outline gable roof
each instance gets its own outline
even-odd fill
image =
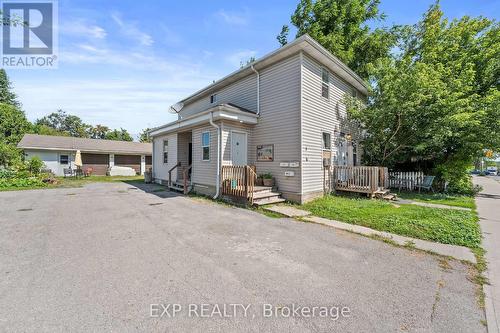
[[[204,88],[181,100],[182,103],[189,103],[201,97],[214,92],[250,74],[254,73],[253,69],[260,70],[273,64],[285,58],[302,51],[315,59],[324,66],[350,84],[366,96],[368,93],[368,86],[364,80],[360,77],[346,65],[322,46],[315,40],[307,34],[305,34],[295,40],[230,74]]]
[[[74,151],[79,150],[83,152],[123,153],[128,154],[137,154],[152,155],[152,143],[145,143],[121,141],[96,139],[70,137],[29,134],[25,134],[18,144],[18,148],[27,149],[56,150],[65,150]]]

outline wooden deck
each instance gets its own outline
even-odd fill
[[[329,173],[329,178],[327,182],[329,187],[328,190],[339,191],[344,191],[361,193],[365,193],[372,196],[379,192],[385,191],[388,187],[388,169],[384,167],[372,166],[333,166],[332,170]]]

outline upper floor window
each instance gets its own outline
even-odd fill
[[[69,155],[60,155],[59,159],[60,163],[60,164],[65,165],[67,165],[69,162]]]
[[[351,88],[351,93],[352,97],[356,97],[355,98],[357,97],[357,90],[353,88],[352,90]]]
[[[329,72],[324,68],[322,68],[322,92],[321,90],[322,97],[329,99]]]
[[[209,161],[210,159],[210,132],[203,132],[202,135],[202,160],[205,161]]]
[[[217,94],[214,94],[210,96],[210,103],[212,104],[217,102]]]
[[[163,143],[163,163],[168,163],[168,140],[164,140]]]
[[[327,132],[323,132],[322,134],[323,142],[323,150],[331,150],[331,134]]]

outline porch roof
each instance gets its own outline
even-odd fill
[[[157,127],[149,131],[150,136],[153,137],[190,128],[210,121],[211,117],[213,121],[227,120],[247,124],[257,124],[259,116],[251,111],[230,103],[222,103],[224,104],[219,104],[206,110],[188,117]]]

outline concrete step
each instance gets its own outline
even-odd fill
[[[282,194],[280,193],[268,191],[261,191],[259,192],[254,192],[253,196],[254,200],[259,199],[269,198],[274,197],[278,197]]]
[[[168,187],[170,188],[168,189],[180,192],[184,192],[184,187],[182,186],[183,187],[179,186],[175,186],[174,184]]]
[[[254,190],[253,191],[254,193],[261,192],[272,192],[272,187],[260,186],[254,186]]]
[[[256,206],[261,206],[265,205],[278,203],[285,202],[285,199],[279,197],[273,196],[274,197],[269,197],[258,199],[254,199],[253,204]]]

